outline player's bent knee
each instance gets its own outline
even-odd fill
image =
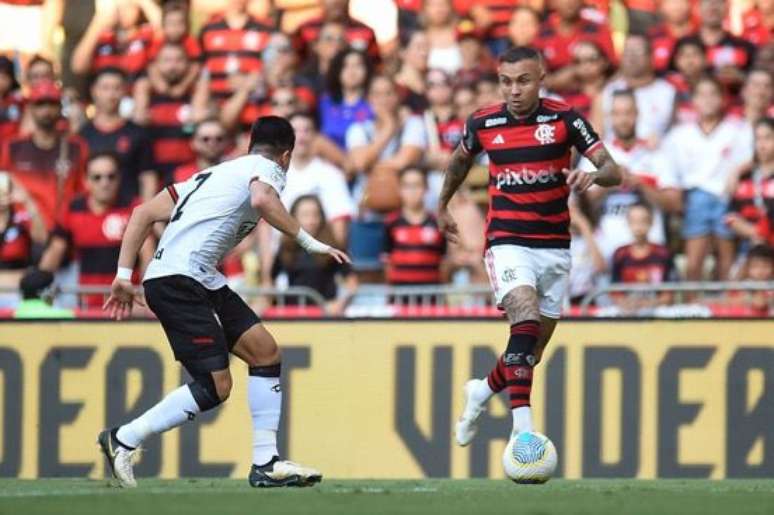
[[[222,403],[225,399],[221,398],[221,393],[216,386],[211,374],[198,376],[195,380],[188,384],[191,393],[199,408],[203,412],[213,409]],[[227,399],[228,393],[225,394]]]

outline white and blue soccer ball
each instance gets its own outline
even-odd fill
[[[525,484],[541,484],[546,482],[552,477],[557,465],[557,453],[555,447],[549,438],[538,432],[521,432],[511,438],[506,447],[503,456],[503,465],[506,476],[516,483]]]

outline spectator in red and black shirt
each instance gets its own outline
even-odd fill
[[[443,264],[446,253],[446,239],[439,229],[438,224],[434,216],[424,208],[424,199],[427,189],[427,180],[423,171],[411,167],[400,173],[400,188],[401,210],[391,214],[385,219],[386,233],[385,251],[386,255],[386,279],[389,284],[400,285],[438,284],[444,281]]]
[[[18,133],[23,107],[23,98],[19,89],[19,84],[16,78],[15,67],[12,61],[8,58],[4,56],[0,56],[0,140],[5,140],[14,136]]]
[[[132,200],[139,195],[146,200],[150,198],[158,191],[158,179],[153,167],[152,155],[149,151],[151,143],[144,130],[133,122],[125,119],[119,114],[119,107],[122,99],[126,93],[126,78],[119,68],[105,68],[97,72],[90,90],[94,111],[92,118],[78,132],[87,142],[90,153],[111,152],[117,154],[120,160],[120,171],[122,176],[120,194],[121,198],[128,201]]]
[[[76,192],[82,189],[85,164],[88,153],[87,143],[80,137],[72,135],[66,136],[57,126],[61,118],[61,90],[52,82],[41,82],[32,88],[27,99],[33,125],[32,132],[26,136],[20,136],[3,142],[0,168],[9,171],[16,182],[24,188],[37,205],[48,228],[52,228],[57,215],[63,211]]]
[[[190,85],[186,89],[185,82],[191,64],[182,45],[167,42],[160,50],[154,63],[159,76],[159,81],[139,80],[135,89],[135,120],[148,127],[152,146],[153,159],[162,184],[170,183],[175,168],[192,160],[194,156],[189,143],[195,121],[195,114],[192,105],[192,91]]]
[[[46,228],[35,204],[23,188],[19,185],[14,184],[9,174],[5,172],[0,172],[0,270],[22,270],[32,264],[33,244],[43,245],[47,237]],[[10,285],[4,280],[0,280],[0,284],[6,286]]]
[[[153,0],[138,0],[129,2],[121,2],[97,12],[72,54],[70,65],[75,74],[85,74],[105,68],[121,68],[132,83],[144,72],[148,62],[150,48],[153,42],[155,28],[160,26],[161,10]],[[142,23],[143,17],[150,23]]]
[[[737,92],[745,78],[745,74],[752,66],[755,53],[755,46],[750,42],[735,36],[724,29],[724,21],[728,11],[727,0],[700,0],[701,25],[697,33],[702,40],[706,47],[708,64],[718,78],[726,86],[730,88],[732,92]]]
[[[363,52],[367,53],[373,63],[378,64],[380,60],[380,53],[374,32],[370,27],[350,17],[349,12],[349,0],[322,0],[323,13],[321,17],[310,20],[302,24],[297,30],[295,36],[295,47],[303,59],[310,54],[310,48],[318,38],[322,26],[326,23],[334,22],[343,24],[345,28],[345,33],[349,46]]]
[[[642,203],[631,205],[627,213],[627,218],[634,242],[619,248],[613,253],[611,280],[615,283],[635,283],[656,284],[674,280],[674,270],[672,258],[667,247],[649,242],[648,235],[653,222],[652,211],[649,205]],[[667,293],[663,293],[655,297],[651,295],[641,296],[615,296],[616,303],[627,310],[634,310],[669,303],[671,296]]]
[[[680,123],[694,123],[699,119],[693,101],[693,90],[703,76],[707,74],[706,49],[699,37],[693,35],[680,38],[674,45],[674,49],[669,66],[670,71],[666,74],[665,79],[676,89],[675,102],[675,122]]]
[[[229,2],[229,8],[224,14],[215,16],[200,30],[200,40],[205,76],[209,81],[209,89],[214,99],[219,102],[228,98],[235,90],[230,80],[232,76],[249,74],[262,71],[263,65],[261,54],[268,42],[273,29],[268,23],[253,18],[247,11],[247,1]]]
[[[69,250],[73,253],[79,265],[79,286],[109,286],[114,278],[122,237],[135,203],[120,200],[119,195],[121,175],[119,171],[119,161],[116,155],[108,153],[97,153],[90,156],[87,166],[87,194],[76,198],[70,203],[67,211],[59,221],[51,239],[40,261],[39,268],[44,271],[55,272],[63,262]],[[86,295],[81,300],[86,307],[97,308],[101,306],[104,300],[102,295]],[[152,252],[149,244],[143,247],[142,261],[146,263]]]
[[[224,127],[217,118],[209,118],[197,123],[190,145],[195,155],[195,160],[177,167],[173,173],[172,182],[177,183],[183,182],[199,171],[220,164],[230,144],[230,140]]]
[[[546,61],[548,70],[552,75],[549,82],[550,87],[556,89],[563,89],[572,84],[574,77],[571,68],[565,68],[572,60],[572,49],[575,43],[582,40],[591,40],[597,43],[607,56],[610,62],[617,63],[611,33],[607,25],[599,24],[583,18],[581,12],[583,5],[583,0],[554,0],[555,10],[544,23],[538,36],[533,45],[541,51]]]
[[[666,72],[672,58],[677,40],[693,34],[697,28],[692,15],[692,0],[660,0],[660,12],[663,22],[652,27],[646,32],[651,41],[653,70],[660,74]]]
[[[753,165],[742,170],[732,194],[732,198],[727,222],[731,229],[743,240],[745,248],[757,243],[767,243],[774,246],[774,118],[762,118],[755,126],[755,159]]]

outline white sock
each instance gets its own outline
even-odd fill
[[[192,394],[188,385],[183,385],[171,392],[158,403],[141,415],[129,423],[121,426],[118,430],[116,436],[121,443],[131,447],[138,447],[150,434],[158,434],[183,424],[201,411]]]
[[[279,377],[264,377],[251,375],[248,379],[248,401],[253,424],[253,464],[262,465],[270,461],[274,456],[278,455],[276,440],[280,418],[282,397]]]
[[[480,405],[485,405],[494,394],[488,384],[487,378],[486,377],[473,384],[475,385],[471,390],[471,397],[473,401]]]
[[[522,432],[529,432],[533,431],[531,411],[531,407],[527,406],[522,406],[512,410],[514,434]]]

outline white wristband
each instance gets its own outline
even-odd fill
[[[300,227],[296,240],[301,247],[306,251],[310,253],[326,253],[330,251],[331,247],[319,241],[313,237]]]
[[[118,267],[116,275],[116,278],[123,280],[131,281],[133,271],[131,268],[125,267]]]

